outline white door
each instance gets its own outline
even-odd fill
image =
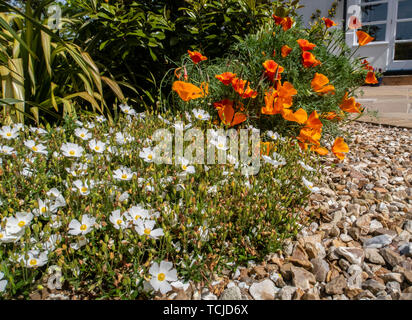
[[[390,26],[391,36],[389,58],[390,56],[389,70],[395,70],[412,69],[412,0],[392,0],[394,4],[390,21]]]
[[[361,29],[375,38],[373,42],[365,46],[362,52],[367,56],[371,56],[379,60],[382,67],[387,70],[403,70],[407,69],[412,70],[412,0],[349,0],[347,4],[358,6],[358,13],[361,19],[362,25]],[[353,46],[357,46],[357,39],[353,33]],[[349,15],[353,13],[348,12]]]

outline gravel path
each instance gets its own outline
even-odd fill
[[[323,180],[320,186],[320,193],[312,194],[310,206],[305,210],[311,217],[312,224],[302,230],[295,241],[289,241],[283,253],[272,255],[262,264],[239,269],[234,273],[221,278],[211,279],[211,284],[208,288],[190,285],[186,290],[179,289],[165,297],[158,297],[154,299],[203,299],[207,300],[224,299],[236,300],[245,299],[274,300],[305,299],[342,300],[353,299],[412,300],[412,129],[388,127],[356,122],[346,129],[353,135],[354,140],[350,146],[351,150],[344,162],[337,162],[333,156],[324,160]]]

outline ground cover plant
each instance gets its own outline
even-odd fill
[[[316,190],[311,182],[316,176],[312,161],[288,140],[269,132],[264,138],[270,150],[263,146],[262,166],[256,176],[245,177],[239,169],[242,164],[233,160],[226,165],[171,165],[154,163],[152,134],[157,127],[173,130],[174,118],[134,113],[124,104],[122,108],[128,115],[122,115],[115,126],[111,126],[101,117],[77,120],[67,119],[63,126],[46,129],[16,125],[1,127],[0,248],[1,271],[7,283],[2,294],[6,298],[25,297],[40,284],[49,267],[60,269],[67,285],[96,297],[112,297],[133,298],[143,295],[149,283],[166,293],[168,279],[153,275],[158,263],[176,271],[169,281],[206,280],[211,273],[233,268],[250,260],[260,260],[267,254],[280,249],[283,240],[296,234],[306,216],[300,213],[308,195]],[[194,111],[181,118],[186,126],[192,125],[201,128],[219,128],[208,120],[197,120]]]

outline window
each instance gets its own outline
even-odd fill
[[[362,30],[366,32],[376,39],[372,41],[387,41],[386,36],[387,31],[388,9],[388,0],[361,0],[361,6]]]

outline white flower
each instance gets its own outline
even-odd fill
[[[100,123],[102,123],[108,120],[103,116],[96,116],[96,120]]]
[[[152,266],[150,267],[149,272],[151,276],[150,283],[155,291],[160,291],[163,295],[172,290],[172,288],[169,282],[177,281],[177,273],[176,269],[173,269],[173,263],[165,261],[161,261],[160,267],[158,263],[154,262]]]
[[[119,106],[122,111],[123,112],[128,115],[135,115],[136,113],[136,111],[126,104],[120,104]]]
[[[217,136],[217,137],[211,140],[210,143],[214,145],[215,145],[218,150],[226,150],[228,149],[227,142],[227,137],[225,136]]]
[[[94,139],[90,141],[89,144],[90,149],[94,150],[94,151],[99,153],[103,153],[106,147],[106,144],[100,141],[97,141]]]
[[[126,213],[126,219],[136,225],[137,225],[139,221],[142,221],[147,220],[151,218],[149,210],[145,209],[140,205],[136,205],[138,206],[132,206]]]
[[[12,128],[9,126],[3,126],[0,130],[0,136],[1,136],[5,139],[10,140],[15,138],[19,135],[18,134],[19,129],[15,128],[16,127]]]
[[[153,220],[148,220],[144,221],[138,221],[136,226],[135,227],[136,232],[140,235],[143,236],[143,235],[156,239],[159,237],[164,235],[163,229],[160,228],[154,229],[155,221]]]
[[[88,243],[88,239],[84,236],[82,235],[78,237],[76,242],[70,244],[70,247],[75,250],[77,250],[79,249]]]
[[[52,200],[53,202],[54,203],[50,205],[50,211],[54,212],[57,208],[62,207],[64,207],[66,204],[65,198],[63,196],[60,192],[60,191],[55,188],[51,188],[46,194],[51,202]]]
[[[17,212],[15,217],[9,217],[5,219],[7,219],[6,226],[6,233],[10,234],[12,235],[17,234],[23,230],[26,226],[30,225],[31,221],[33,218],[33,214],[29,212]]]
[[[69,157],[81,157],[82,154],[84,150],[82,147],[76,144],[72,143],[64,143],[61,148],[61,150],[64,156]]]
[[[86,175],[88,172],[87,173],[88,166],[86,163],[82,164],[83,163],[73,163],[71,167],[72,168],[65,168],[66,171],[70,174],[75,177],[80,176]]]
[[[6,155],[8,155],[17,154],[15,150],[14,152],[14,148],[10,147],[3,145],[5,146],[0,146],[0,152]]]
[[[134,138],[128,134],[125,134],[121,132],[117,132],[115,136],[116,142],[117,143],[121,145],[122,145],[126,143],[134,141]]]
[[[176,130],[181,131],[186,130],[192,127],[192,124],[190,123],[186,125],[183,124],[183,122],[178,122],[174,124],[173,125],[173,126]]]
[[[267,132],[267,136],[274,140],[276,140],[280,138],[280,135],[276,132],[274,132],[270,130]]]
[[[210,119],[210,115],[205,110],[199,109],[193,109],[192,111],[196,119],[204,121]]]
[[[80,181],[82,180],[75,180],[74,182],[73,180],[73,185],[79,190],[80,194],[85,196],[86,195],[90,194],[90,189],[94,184],[91,180],[90,182],[88,185],[87,181],[85,182]],[[89,187],[89,184],[91,185]]]
[[[145,162],[149,162],[149,163],[154,161],[154,153],[152,149],[147,147],[148,148],[143,148],[143,150],[139,153],[139,157],[143,159]]]
[[[123,201],[127,201],[128,200],[130,195],[129,194],[126,190],[125,192],[124,192],[119,196],[118,201],[123,202]]]
[[[47,131],[41,128],[35,127],[31,127],[28,129],[32,132],[40,135],[47,134]]]
[[[35,267],[39,267],[43,266],[48,262],[47,251],[41,252],[40,254],[39,250],[32,250],[27,253],[28,257],[27,259],[23,254],[20,258],[20,261],[24,262],[25,266],[30,268]]]
[[[72,220],[69,225],[69,229],[68,233],[71,235],[80,235],[78,234],[84,235],[90,232],[94,224],[96,219],[87,215],[83,215],[81,223],[76,219]]]
[[[76,128],[74,132],[74,134],[78,137],[83,140],[88,140],[92,138],[92,135],[87,129],[83,128]]]
[[[55,207],[52,208],[54,210],[50,210],[52,209],[49,206],[50,201],[48,200],[44,201],[40,199],[38,199],[38,208],[34,209],[33,212],[35,216],[43,215],[45,217],[49,217],[51,213],[53,213],[57,211],[57,208]]]
[[[114,171],[113,172],[113,178],[117,180],[128,181],[132,179],[133,175],[134,175],[137,173],[132,171],[130,168],[122,167]]]
[[[265,162],[272,164],[273,166],[277,166],[281,164],[281,162],[279,162],[273,159],[268,156],[264,155],[262,155],[262,159],[263,158]]]
[[[181,167],[184,173],[195,173],[195,167],[193,166],[189,166],[189,161],[187,159],[183,158],[181,158]]]
[[[305,177],[302,177],[302,180],[305,186],[312,192],[318,192],[321,190],[317,187],[314,187],[312,182],[308,181]]]
[[[303,168],[308,171],[315,171],[315,169],[310,166],[305,164],[303,161],[299,160],[298,162],[302,167]]]
[[[2,280],[4,276],[4,273],[2,272],[0,272],[0,293],[4,292],[6,288],[8,281],[6,280]]]
[[[85,127],[89,129],[93,129],[95,126],[95,124],[91,122],[87,122],[85,126]]]
[[[47,155],[48,153],[45,146],[41,144],[36,144],[34,140],[29,140],[24,142],[24,145],[30,149],[34,152],[38,153],[45,154]]]
[[[20,232],[15,234],[11,234],[0,228],[0,243],[9,243],[18,241],[24,233],[24,228],[23,230],[22,228]],[[4,220],[7,221],[7,219]]]
[[[122,214],[121,216],[120,210],[115,210],[114,212],[113,210],[109,218],[110,222],[113,224],[115,229],[124,229],[126,226],[126,224],[124,220]]]

